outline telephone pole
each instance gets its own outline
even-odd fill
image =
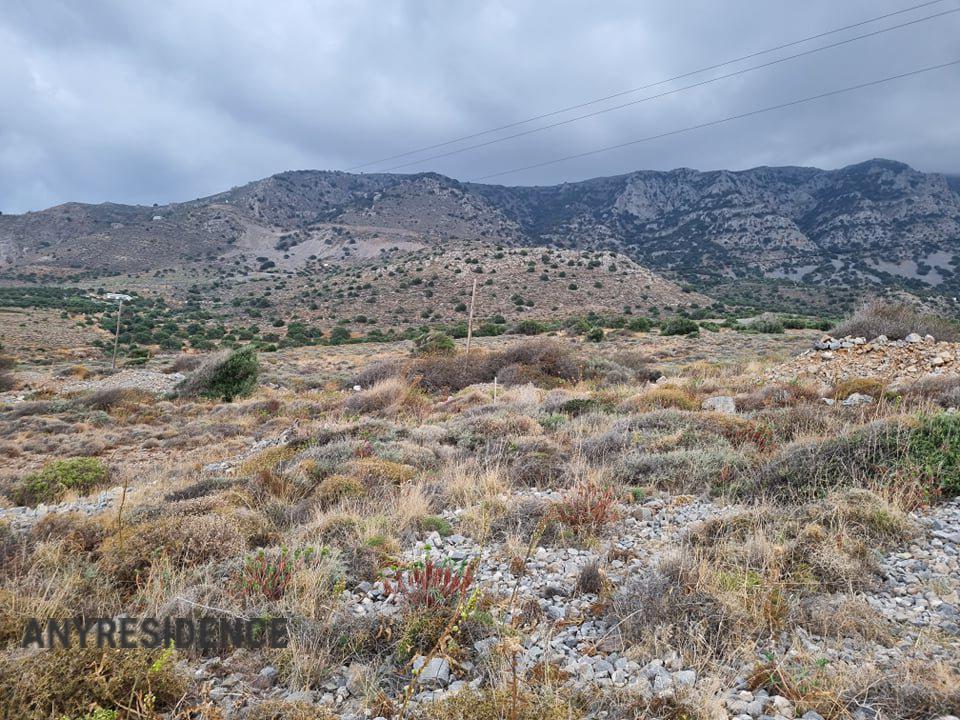
[[[112,302],[118,302],[117,316],[117,320],[113,347],[112,370],[116,371],[116,364],[118,348],[118,344],[121,325],[121,318],[123,303],[134,299],[133,296],[117,293],[107,293],[102,299]]]
[[[120,330],[121,316],[123,304],[123,300],[120,300],[118,306],[116,330],[114,339],[112,363],[112,370],[116,371],[116,365],[118,346],[118,342]]]
[[[466,346],[466,353],[469,354],[471,345],[472,335],[472,325],[473,321],[477,286],[477,279],[474,278],[472,287],[472,291],[468,319],[468,326]]]

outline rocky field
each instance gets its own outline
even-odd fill
[[[945,718],[960,714],[960,392],[956,343],[929,335],[936,327],[892,328],[885,338],[850,323],[828,337],[812,329],[752,335],[726,329],[679,337],[617,329],[594,343],[574,336],[480,338],[469,353],[437,332],[416,342],[288,348],[275,353],[161,356],[113,375],[101,360],[22,363],[12,371],[0,409],[0,717],[106,720],[113,718],[376,718],[467,719],[642,718],[688,719]],[[23,642],[26,620],[81,617],[280,618],[290,639],[287,649],[42,649]]]

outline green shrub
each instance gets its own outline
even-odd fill
[[[602,342],[605,336],[603,329],[598,327],[594,327],[586,333],[586,339],[592,342]]]
[[[220,399],[229,402],[238,397],[248,395],[254,388],[259,372],[259,364],[255,347],[247,346],[231,352],[215,354],[177,386],[177,393],[182,396],[197,396]]]
[[[751,332],[769,334],[779,334],[784,332],[784,326],[782,321],[774,315],[766,313],[750,321],[743,327],[746,331]]]
[[[878,421],[834,438],[792,443],[764,464],[758,472],[757,489],[773,495],[810,498],[822,496],[826,491],[845,486],[861,486],[873,483],[901,482],[905,478],[928,480],[947,495],[960,494],[960,418],[949,413],[919,417],[915,425]]]
[[[447,520],[440,516],[432,515],[420,518],[420,523],[421,529],[425,532],[436,532],[442,537],[446,537],[452,534],[453,530],[452,526]]]
[[[690,335],[698,332],[699,326],[696,322],[688,318],[677,317],[667,321],[661,326],[660,334],[665,336],[680,335]]]
[[[938,481],[940,489],[948,495],[960,495],[960,415],[942,413],[937,415],[922,417],[917,428],[911,433],[908,445],[909,459],[926,476]]]
[[[12,500],[19,505],[33,505],[54,502],[70,489],[82,494],[106,483],[109,476],[108,470],[100,460],[92,457],[80,457],[50,462],[40,471],[27,476],[12,491]]]
[[[418,336],[414,341],[414,348],[412,354],[417,357],[432,355],[453,355],[456,351],[456,346],[453,338],[448,334],[438,331],[433,331]]]
[[[339,324],[330,331],[329,342],[332,345],[337,345],[346,343],[351,340],[351,334],[348,328]]]
[[[547,326],[543,323],[533,320],[523,320],[511,329],[510,334],[533,335],[542,334],[548,330]]]
[[[650,319],[639,317],[630,319],[626,326],[628,330],[636,332],[649,332],[652,326]]]

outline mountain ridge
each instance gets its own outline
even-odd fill
[[[165,267],[196,260],[257,263],[256,258],[296,258],[295,246],[324,249],[375,235],[379,243],[435,244],[453,240],[476,240],[498,244],[617,251],[645,265],[683,280],[710,283],[773,277],[809,284],[867,285],[952,294],[960,291],[960,176],[920,172],[899,161],[876,158],[834,170],[797,166],[763,166],[742,170],[645,170],[548,186],[510,186],[464,182],[435,173],[396,174],[311,170],[286,171],[202,198],[159,206],[65,203],[39,212],[0,216],[0,271],[15,272],[24,268],[129,271]]]

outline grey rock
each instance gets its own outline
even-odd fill
[[[302,691],[296,691],[288,692],[285,697],[285,700],[291,703],[296,703],[313,704],[315,701],[315,694],[311,691],[304,690]]]
[[[678,686],[684,686],[691,687],[695,685],[697,678],[697,674],[695,670],[680,670],[672,674],[673,682]]]
[[[733,397],[727,396],[715,396],[705,399],[702,403],[702,409],[727,414],[736,414],[736,405]]]
[[[853,393],[840,403],[845,406],[856,406],[874,403],[874,397],[860,393]]]
[[[419,682],[425,687],[446,687],[450,681],[451,669],[448,661],[442,658],[438,657],[431,658],[429,662],[424,665],[426,659],[422,656],[418,656],[413,665],[414,669],[419,671]]]

